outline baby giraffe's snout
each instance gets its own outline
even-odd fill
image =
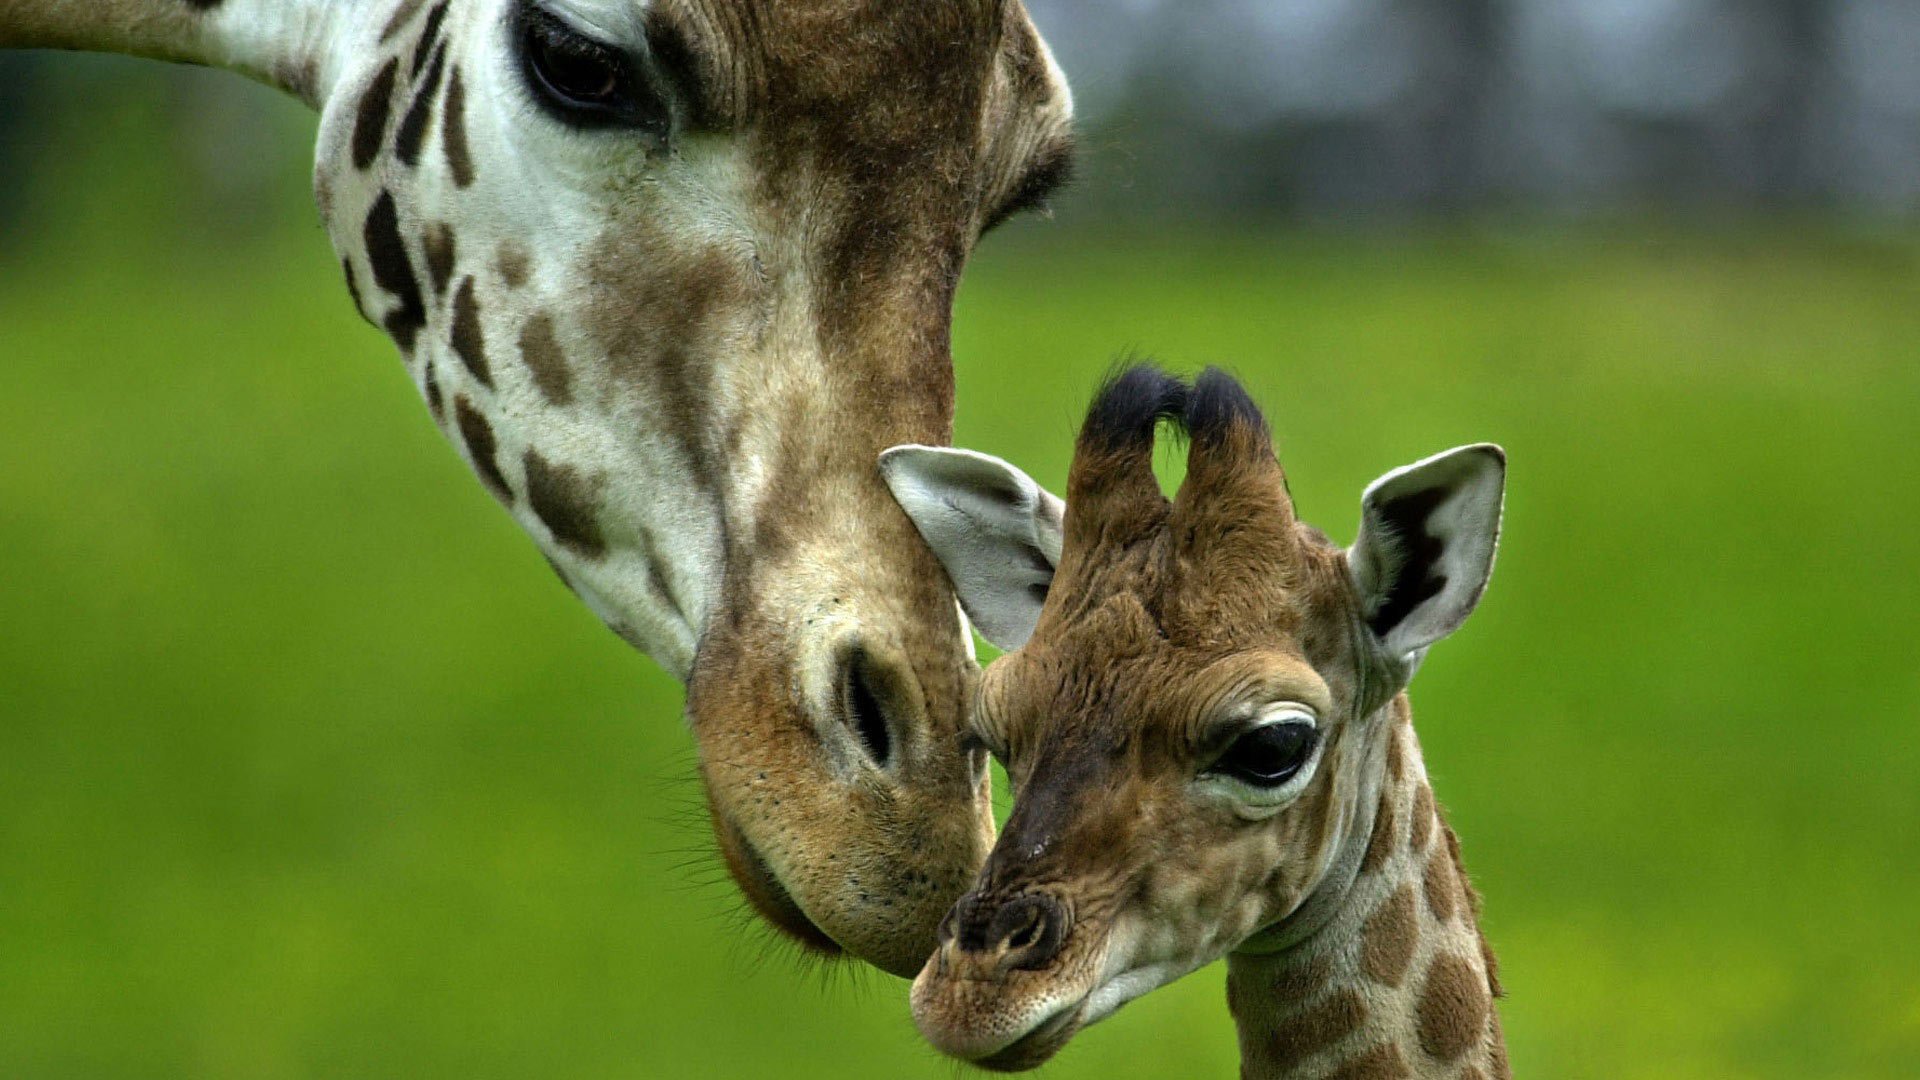
[[[1022,893],[1003,899],[976,890],[961,898],[941,924],[936,962],[944,975],[952,977],[998,978],[1013,970],[1040,970],[1046,968],[1062,950],[1071,928],[1071,913],[1061,901],[1043,893]]]

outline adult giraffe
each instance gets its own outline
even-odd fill
[[[295,94],[320,111],[315,194],[357,307],[397,342],[436,422],[584,600],[615,630],[684,680],[714,827],[731,873],[760,914],[802,943],[911,976],[932,949],[941,913],[965,888],[992,838],[984,760],[958,737],[975,669],[947,581],[883,486],[873,463],[886,446],[949,441],[953,406],[949,327],[956,278],[982,230],[1044,196],[1066,171],[1071,104],[1061,76],[1018,0],[10,0],[0,8],[0,46],[98,50],[231,67]]]

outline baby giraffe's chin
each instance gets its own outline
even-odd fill
[[[1116,939],[1129,935],[1115,934],[1109,936],[1100,961],[1083,968],[1096,976],[1082,984],[1061,971],[1010,971],[997,980],[956,977],[943,969],[939,955],[931,959],[912,985],[911,999],[916,1025],[938,1050],[980,1068],[998,1072],[1019,1072],[1039,1067],[1059,1052],[1078,1032],[1110,1015],[1127,1003],[1190,972],[1195,966],[1164,961],[1135,962]]]

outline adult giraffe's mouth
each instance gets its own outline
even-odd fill
[[[836,958],[844,953],[843,947],[811,920],[738,827],[715,810],[713,817],[715,832],[721,852],[742,892],[756,911],[771,925],[810,952]]]

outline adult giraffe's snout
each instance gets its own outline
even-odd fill
[[[1014,212],[1042,204],[1069,164],[1071,101],[1059,71],[1018,0],[362,0],[10,0],[0,8],[0,46],[83,48],[231,66],[290,91],[319,110],[315,195],[356,309],[394,341],[434,423],[567,584],[611,628],[683,680],[720,851],[755,909],[802,942],[910,975],[933,949],[937,921],[983,859],[991,835],[983,764],[959,739],[974,666],[947,577],[883,487],[875,462],[889,445],[949,441],[955,403],[949,328],[959,275],[982,232]]]

